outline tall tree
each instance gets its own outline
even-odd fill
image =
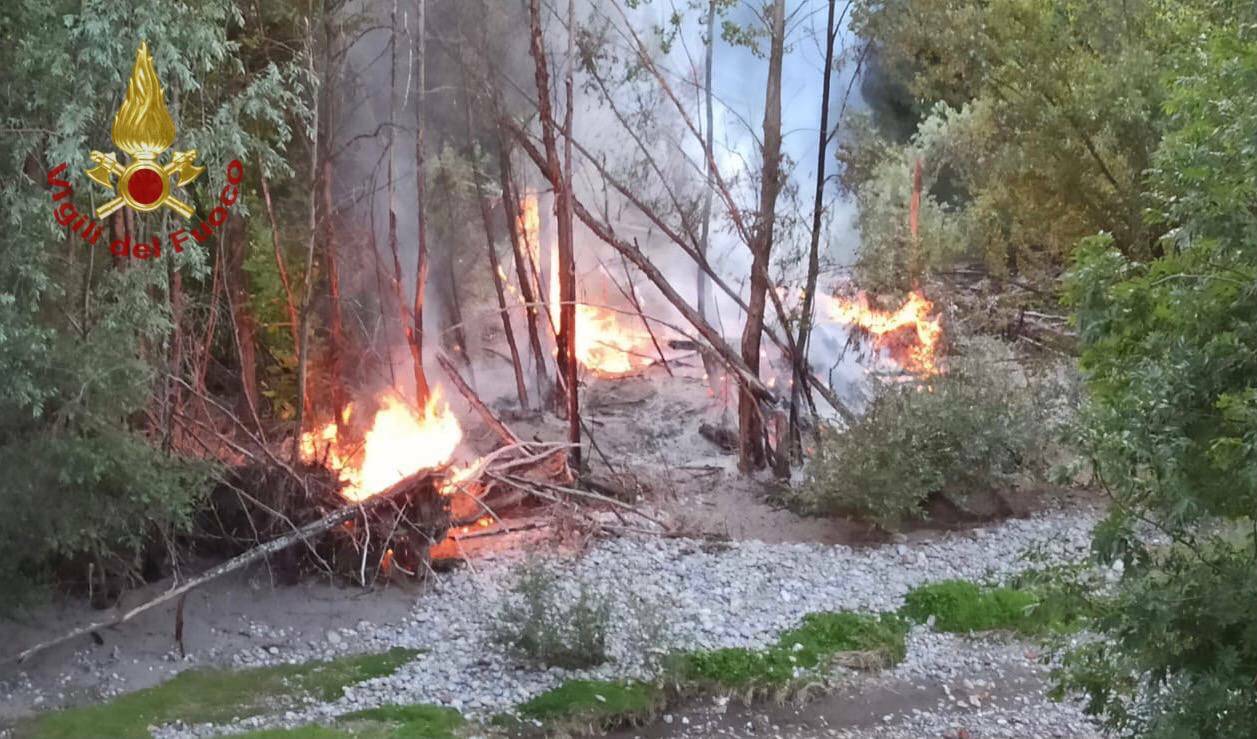
[[[811,372],[808,362],[808,350],[811,330],[814,318],[814,310],[819,271],[819,257],[824,201],[829,130],[829,113],[834,50],[838,29],[835,18],[836,0],[828,0],[820,122],[818,135],[817,168],[815,183],[807,271],[797,337],[798,351],[795,358],[790,401],[790,426],[792,453],[801,457],[801,445],[798,437],[800,396],[808,391],[807,376]]]
[[[424,340],[423,311],[428,271],[427,219],[425,198],[426,182],[425,153],[427,65],[426,60],[426,28],[427,0],[417,0],[417,30],[414,43],[416,72],[415,119],[416,127],[414,160],[415,164],[417,235],[416,278],[411,319],[413,323],[413,338],[411,345],[416,398],[421,407],[426,403],[430,391],[422,359]]]
[[[768,11],[770,23],[770,43],[768,76],[765,93],[765,108],[762,129],[762,161],[759,206],[750,246],[753,258],[747,314],[741,344],[742,360],[752,372],[759,373],[760,355],[769,280],[768,272],[773,244],[777,201],[782,184],[781,163],[781,82],[785,40],[785,0],[774,0]],[[739,389],[739,467],[744,473],[761,468],[765,465],[764,431],[762,411],[757,398],[745,385]]]
[[[577,468],[580,463],[580,439],[579,408],[575,350],[575,280],[570,173],[571,154],[572,78],[572,63],[568,64],[565,79],[566,108],[563,129],[566,158],[561,160],[557,145],[556,124],[550,99],[550,78],[541,23],[540,0],[529,0],[530,52],[534,61],[534,76],[537,89],[540,120],[545,157],[546,176],[555,190],[555,211],[557,226],[560,291],[560,324],[558,330],[558,365],[562,383],[562,404],[569,421],[569,441],[576,445],[571,451],[571,460]],[[569,62],[573,62],[571,34],[569,32],[568,49]],[[569,4],[569,24],[573,9]]]

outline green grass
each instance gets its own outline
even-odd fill
[[[465,721],[461,714],[453,709],[427,704],[391,705],[340,715],[333,726],[314,724],[287,729],[273,729],[251,732],[239,735],[243,739],[457,739]]]
[[[825,667],[836,661],[844,661],[858,667],[879,667],[892,665],[903,659],[906,649],[907,622],[893,614],[868,615],[850,612],[822,612],[807,615],[800,626],[782,634],[775,646],[760,650],[733,648],[683,653],[673,660],[674,678],[682,685],[712,686],[729,689],[786,687],[804,672]]]
[[[665,702],[659,687],[641,682],[611,682],[600,680],[569,680],[560,685],[519,706],[517,713],[520,718],[541,721],[546,724],[595,725],[605,729],[617,725],[642,723],[656,713]]]
[[[1002,629],[1030,635],[1066,632],[1078,628],[1090,614],[1085,600],[1062,589],[1049,586],[1020,588],[1000,587],[985,587],[963,580],[949,580],[919,586],[907,593],[901,614],[921,623],[934,616],[934,627],[940,631],[964,633]]]
[[[149,734],[147,727],[179,720],[189,723],[221,723],[274,711],[309,700],[328,701],[339,698],[345,685],[391,674],[417,654],[414,650],[396,648],[381,654],[356,655],[323,662],[264,667],[245,670],[199,669],[186,671],[157,686],[123,695],[105,703],[53,712],[34,717],[17,727],[17,736],[38,739],[121,737],[143,737]]]

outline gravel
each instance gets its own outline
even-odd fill
[[[382,704],[431,703],[452,707],[476,718],[504,711],[570,678],[639,678],[651,676],[650,654],[635,646],[642,638],[635,625],[657,613],[669,626],[659,638],[661,648],[707,648],[768,645],[809,612],[832,610],[884,611],[897,608],[908,589],[923,582],[952,578],[997,580],[1035,564],[1080,560],[1086,553],[1097,514],[1088,510],[1066,510],[1011,520],[989,528],[944,534],[934,540],[857,549],[815,544],[764,544],[757,541],[718,543],[649,537],[600,540],[580,557],[545,556],[568,575],[564,580],[571,588],[582,582],[617,601],[619,618],[610,642],[611,661],[590,671],[523,668],[489,640],[493,621],[516,566],[528,555],[519,551],[482,557],[463,570],[438,576],[431,591],[419,597],[408,617],[398,623],[329,630],[322,641],[285,645],[278,659],[274,650],[255,650],[233,658],[237,664],[293,663],[397,646],[416,648],[423,653],[392,675],[352,686],[337,702],[308,705],[278,716],[257,717],[225,727],[167,726],[157,732],[162,737],[192,736],[307,723]],[[827,733],[831,736],[911,737],[944,735],[962,713],[967,736],[1096,736],[1076,705],[1024,697],[1007,705],[982,705],[982,685],[965,689],[963,681],[981,672],[993,685],[1003,666],[1025,670],[1027,643],[990,638],[974,639],[934,633],[923,627],[912,631],[907,659],[889,673],[889,678],[946,686],[950,696],[932,710],[892,716],[868,734]],[[641,607],[625,603],[625,593],[638,597],[648,613],[624,618]],[[1023,556],[1035,552],[1033,564]]]

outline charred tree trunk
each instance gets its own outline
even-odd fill
[[[576,288],[573,222],[571,202],[572,194],[573,68],[575,63],[574,44],[574,0],[569,0],[567,18],[567,60],[565,74],[565,115],[563,127],[564,145],[562,200],[559,209],[559,270],[561,307],[560,312],[560,344],[565,357],[564,376],[567,393],[568,441],[573,445],[569,453],[569,459],[573,468],[581,470],[581,426],[579,408],[579,394],[575,345],[576,317]]]
[[[796,357],[791,392],[789,433],[793,456],[801,460],[801,439],[798,433],[800,398],[805,392],[808,375],[811,371],[808,362],[808,350],[812,325],[819,270],[819,253],[827,159],[828,127],[834,47],[838,31],[835,22],[836,0],[828,0],[825,58],[818,142],[817,165],[807,272],[797,340],[798,353]]]
[[[531,264],[520,234],[520,215],[518,195],[514,186],[514,179],[510,161],[510,154],[504,140],[500,142],[499,154],[500,172],[504,207],[508,231],[512,247],[520,293],[524,302],[530,344],[535,366],[536,385],[541,404],[543,404],[548,390],[547,371],[544,351],[540,336],[537,297],[534,290],[534,281],[531,276]]]
[[[417,90],[415,102],[416,135],[414,157],[415,163],[417,235],[416,280],[412,310],[413,318],[413,329],[411,348],[417,403],[422,407],[426,404],[430,391],[422,360],[424,340],[423,311],[428,269],[428,255],[426,233],[427,221],[425,207],[425,109],[426,87],[426,0],[417,0],[418,19],[415,46],[417,71],[416,78]]]
[[[557,218],[560,300],[557,342],[558,352],[557,363],[561,381],[561,402],[568,420],[570,442],[575,445],[568,456],[572,466],[579,469],[581,432],[575,348],[575,312],[576,306],[572,208],[572,192],[570,183],[572,104],[573,95],[571,71],[574,60],[570,27],[575,9],[569,0],[568,17],[569,26],[567,71],[565,78],[565,115],[563,129],[565,140],[565,159],[561,161],[557,148],[556,125],[550,101],[549,75],[542,36],[539,0],[529,0],[530,52],[533,57],[547,176],[555,191],[555,213]]]
[[[780,188],[781,124],[781,79],[785,29],[785,15],[784,0],[774,0],[770,10],[772,23],[768,78],[766,88],[763,127],[763,158],[759,211],[751,246],[753,257],[747,317],[741,344],[742,360],[752,372],[758,374],[766,302],[769,285],[768,272],[774,234],[776,203]],[[739,413],[740,469],[745,472],[763,468],[765,461],[763,417],[756,398],[744,386],[739,393]]]
[[[774,394],[746,365],[738,354],[711,325],[699,316],[695,308],[681,296],[661,270],[635,245],[618,236],[609,224],[600,220],[577,198],[573,197],[571,201],[574,215],[600,240],[612,247],[642,272],[655,286],[663,296],[708,343],[724,363],[737,377],[738,382],[746,386],[755,397],[769,401],[774,400]],[[519,126],[507,118],[502,118],[501,123],[512,135],[536,165],[545,174],[547,167],[546,158]]]

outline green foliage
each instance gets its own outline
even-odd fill
[[[8,175],[0,180],[0,421],[0,462],[7,469],[0,500],[6,514],[0,525],[0,583],[13,596],[53,570],[85,579],[90,564],[96,580],[135,578],[143,546],[182,532],[205,489],[205,466],[179,457],[170,442],[165,371],[182,371],[175,359],[174,275],[178,273],[182,287],[184,331],[204,313],[196,299],[209,280],[209,246],[196,245],[153,261],[118,264],[108,254],[109,227],[96,246],[87,245],[54,222],[45,173],[63,161],[80,213],[100,204],[104,192],[84,175],[90,150],[113,151],[110,129],[141,39],[149,41],[182,149],[195,148],[208,171],[188,192],[188,201],[201,208],[217,196],[227,161],[234,159],[284,175],[282,150],[308,110],[300,102],[306,81],[288,60],[247,65],[241,43],[242,12],[229,0],[198,2],[53,2],[0,3],[0,29],[8,41],[0,47],[5,84],[0,95],[0,164]],[[136,217],[132,234],[138,241],[173,230],[173,220],[156,213]],[[180,348],[192,343],[184,332]]]
[[[664,703],[662,691],[654,685],[638,682],[618,682],[583,680],[567,680],[559,686],[533,698],[519,706],[516,712],[520,718],[544,722],[549,725],[592,725],[605,729],[620,725],[641,723],[649,719]]]
[[[1009,351],[994,340],[974,341],[951,360],[947,373],[930,379],[922,386],[899,384],[884,387],[861,418],[845,431],[825,430],[794,503],[805,511],[857,513],[888,525],[907,517],[923,515],[923,504],[932,493],[945,493],[962,501],[967,494],[1013,484],[1021,476],[1038,474],[1045,466],[1044,447],[1062,416],[1060,385],[1052,377],[1020,378],[1015,363],[996,361],[1009,358]]]
[[[1106,639],[1087,644],[1066,656],[1059,688],[1085,692],[1092,710],[1117,734],[1159,737],[1225,737],[1257,735],[1257,633],[1251,615],[1257,604],[1257,543],[1250,532],[1257,513],[1257,191],[1257,103],[1250,94],[1257,82],[1257,48],[1251,7],[1220,2],[1179,9],[1174,21],[1184,41],[1166,60],[1163,136],[1147,174],[1148,220],[1165,230],[1161,256],[1148,262],[1128,259],[1107,234],[1089,240],[1078,250],[1066,297],[1075,312],[1091,394],[1077,433],[1097,479],[1116,500],[1107,521],[1097,529],[1093,547],[1101,562],[1121,562],[1123,574],[1115,606],[1098,623]],[[1158,529],[1163,539],[1151,545],[1148,528]]]
[[[496,622],[493,639],[521,659],[549,666],[572,668],[591,667],[607,660],[607,638],[612,610],[610,601],[582,584],[575,593],[567,592],[556,571],[536,562],[530,562],[519,568],[517,581],[512,590],[513,596],[504,600]]]
[[[17,735],[34,739],[77,738],[108,736],[125,737],[147,736],[147,726],[179,721],[187,723],[224,722],[282,709],[306,700],[330,701],[339,698],[345,685],[391,674],[416,655],[416,651],[396,648],[385,653],[351,656],[325,662],[265,667],[239,671],[204,669],[186,671],[160,685],[123,695],[107,703],[59,711],[38,716],[19,727]]]
[[[909,264],[915,248],[924,267],[940,268],[962,243],[966,257],[982,257],[989,269],[1047,285],[1059,273],[1078,239],[1102,230],[1113,235],[1120,250],[1135,257],[1152,253],[1159,232],[1140,217],[1147,201],[1140,185],[1158,139],[1164,90],[1161,79],[1167,53],[1184,37],[1175,21],[1179,4],[1114,0],[866,0],[855,5],[852,27],[873,45],[887,87],[904,89],[920,128],[911,142],[874,144],[885,155],[879,168],[864,164],[848,175],[847,185],[875,206],[860,225],[878,236],[862,246],[862,261],[878,280],[896,276],[882,268],[887,261]],[[926,170],[921,245],[884,237],[883,232],[904,227],[902,195],[917,156],[923,156]],[[843,160],[868,160],[868,137],[855,137],[839,155]],[[936,207],[931,200],[956,199],[941,227],[923,220]],[[932,128],[941,136],[937,145],[922,153],[918,137]],[[894,222],[875,222],[878,217],[898,217]]]
[[[907,623],[893,614],[868,615],[849,612],[821,612],[807,615],[800,626],[782,634],[776,644],[764,650],[733,648],[684,653],[675,657],[672,669],[673,677],[677,682],[740,690],[759,690],[785,687],[812,670],[825,668],[841,655],[847,655],[852,666],[881,667],[895,664],[905,657]]]

